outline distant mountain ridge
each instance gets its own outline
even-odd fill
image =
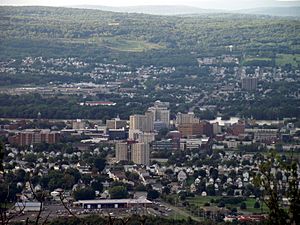
[[[291,17],[300,17],[300,6],[290,7],[281,6],[275,7],[265,7],[255,8],[236,10],[228,10],[208,9],[204,9],[196,7],[191,6],[179,5],[159,5],[137,6],[115,7],[110,6],[92,5],[75,5],[71,8],[76,8],[93,9],[107,11],[129,13],[139,13],[157,15],[197,15],[201,14],[222,13],[249,14],[266,15],[272,16]]]
[[[286,16],[295,17],[300,17],[300,7],[261,7],[263,8],[258,8],[239,10],[235,12],[237,12],[247,14],[251,14],[266,15],[275,16],[279,16],[288,17]]]
[[[95,9],[106,11],[118,12],[129,13],[139,13],[157,15],[177,15],[196,14],[201,14],[214,13],[225,12],[224,10],[204,9],[191,6],[179,5],[152,5],[134,6],[118,7],[95,5],[75,5],[70,7],[74,8]]]

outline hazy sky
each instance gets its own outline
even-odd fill
[[[300,0],[162,0],[101,0],[0,0],[0,5],[35,5],[56,6],[84,5],[95,5],[118,6],[122,6],[145,5],[188,5],[203,8],[235,9],[242,8],[251,8],[269,6],[281,6],[300,5]]]

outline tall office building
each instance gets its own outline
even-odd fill
[[[141,130],[137,129],[129,129],[129,135],[128,136],[130,140],[136,140],[140,137],[138,136],[143,133]]]
[[[146,111],[145,114],[146,118],[146,122],[145,125],[144,130],[141,131],[145,132],[153,132],[154,130],[154,114],[150,111]]]
[[[154,119],[155,122],[159,121],[164,123],[166,127],[169,127],[170,117],[170,110],[168,109],[169,105],[169,103],[168,102],[164,102],[156,101],[154,104],[154,106],[149,108],[148,111],[151,111],[153,113]]]
[[[129,119],[130,121],[130,130],[140,130],[140,128],[142,127],[142,123],[144,122],[142,122],[145,118],[145,116],[144,115],[131,115]]]
[[[154,102],[154,107],[159,108],[169,108],[170,105],[169,102],[162,102],[158,100]]]
[[[221,127],[218,122],[216,122],[212,124],[213,128],[213,133],[214,135],[219,134],[222,132]]]
[[[194,116],[196,115],[192,112],[186,113],[188,114],[183,113],[179,113],[181,112],[177,113],[176,120],[176,124],[179,125],[184,124],[199,123],[199,119]]]
[[[138,136],[138,140],[137,138],[138,142],[139,142],[147,144],[149,144],[155,140],[155,134],[153,133],[139,133]]]
[[[116,160],[119,161],[127,161],[129,160],[128,147],[127,143],[125,142],[121,142],[123,143],[116,143],[115,150],[116,148]]]
[[[133,145],[132,143],[131,157],[132,161],[137,164],[148,165],[150,164],[150,149],[149,144],[141,143],[134,143]]]
[[[143,132],[152,132],[154,129],[154,117],[152,112],[148,111],[144,114],[146,115],[131,115],[130,118],[130,130],[139,130]]]
[[[169,126],[170,116],[170,110],[169,110],[166,108],[160,108],[150,107],[148,110],[152,112],[154,117],[154,121],[160,121],[164,123],[167,127]]]
[[[249,91],[252,91],[257,89],[258,78],[256,77],[243,77],[241,83],[242,81],[242,89]]]

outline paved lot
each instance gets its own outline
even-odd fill
[[[75,208],[68,204],[68,207],[74,215],[78,217],[82,217],[90,215],[99,215],[106,216],[110,215],[113,217],[118,217],[120,218],[129,216],[134,214],[141,215],[166,216],[168,216],[167,211],[162,209],[161,207],[148,208],[138,207],[127,209],[102,209],[90,210],[79,208]],[[49,205],[45,205],[44,209],[41,214],[41,221],[48,217],[48,221],[49,220],[60,217],[73,217],[65,208],[62,204],[53,204]],[[13,221],[26,221],[27,217],[30,220],[34,220],[37,218],[38,212],[26,212],[14,218],[13,217]]]

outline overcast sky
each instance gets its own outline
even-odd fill
[[[230,9],[253,8],[257,7],[272,6],[287,6],[296,5],[300,6],[300,0],[162,0],[100,0],[40,0],[0,0],[0,5],[33,5],[56,6],[87,5],[94,5],[117,6],[124,6],[147,5],[185,5],[194,6],[202,8]]]

